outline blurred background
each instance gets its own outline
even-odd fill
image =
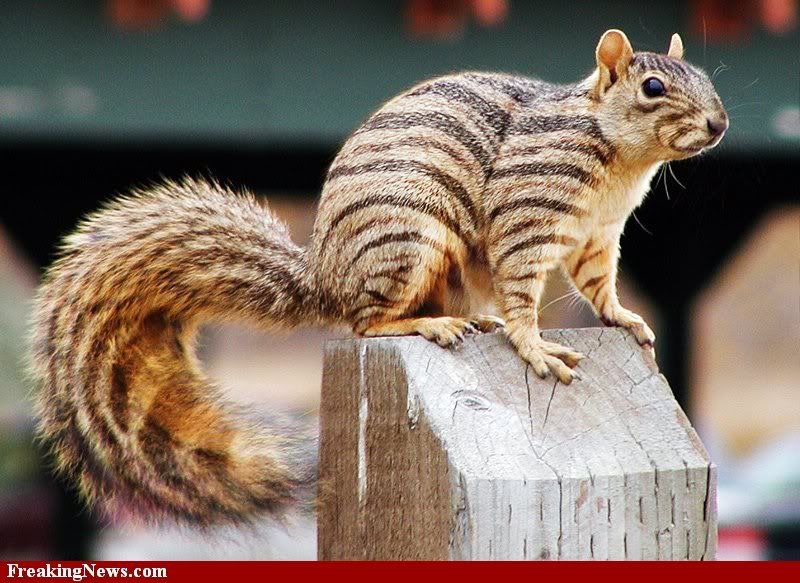
[[[323,176],[341,141],[379,104],[422,78],[462,69],[513,71],[557,82],[573,82],[591,72],[596,42],[606,28],[623,28],[637,50],[666,51],[671,33],[682,33],[688,59],[710,72],[731,116],[731,128],[721,146],[701,158],[675,163],[656,179],[650,197],[630,221],[623,240],[622,301],[646,317],[658,335],[658,362],[719,467],[720,559],[800,558],[800,181],[800,36],[797,0],[629,2],[625,1],[415,0],[333,2],[241,0],[4,0],[0,6],[0,154],[3,169],[0,202],[0,558],[85,559],[315,558],[314,523],[302,519],[245,533],[227,531],[205,534],[101,522],[79,504],[69,486],[53,478],[32,439],[32,421],[23,361],[29,304],[40,273],[52,261],[58,239],[73,228],[79,217],[113,195],[166,177],[209,176],[267,197],[301,243],[308,237]],[[242,402],[307,413],[318,407],[323,339],[344,333],[307,330],[279,338],[225,325],[204,330],[200,347],[205,366]],[[541,316],[545,327],[598,326],[589,309],[563,298],[569,288],[553,276]]]

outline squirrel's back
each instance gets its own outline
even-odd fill
[[[395,251],[402,257],[404,249],[428,245],[442,270],[450,260],[461,265],[482,246],[485,217],[484,193],[507,134],[523,111],[538,111],[544,115],[553,115],[555,109],[563,110],[570,102],[584,104],[587,93],[577,85],[560,86],[525,77],[497,73],[465,72],[427,80],[393,98],[373,114],[346,140],[330,167],[323,188],[309,254],[314,261],[318,287],[327,291],[338,306],[353,307],[371,299],[365,295],[375,274],[397,276],[385,262]],[[356,269],[359,261],[373,269]],[[393,290],[382,289],[380,295],[392,295]],[[408,268],[401,262],[395,265],[401,271]],[[375,285],[385,289],[386,280]],[[347,318],[353,314],[345,312],[339,316]]]

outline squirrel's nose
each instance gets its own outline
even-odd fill
[[[727,116],[723,115],[718,117],[707,117],[707,127],[710,134],[715,137],[723,134],[727,130],[729,123]]]

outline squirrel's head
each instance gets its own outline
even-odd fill
[[[678,34],[673,34],[667,55],[644,52],[634,53],[627,37],[620,30],[609,30],[601,37],[596,50],[597,69],[589,79],[591,95],[597,107],[596,112],[604,132],[629,156],[650,162],[665,161],[690,157],[717,145],[728,127],[728,116],[708,76],[702,71],[683,60],[683,42]]]

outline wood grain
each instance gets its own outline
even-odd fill
[[[471,336],[458,350],[446,350],[417,337],[338,340],[327,343],[323,380],[320,467],[319,559],[713,559],[716,548],[716,470],[649,353],[642,350],[628,333],[615,328],[544,331],[545,339],[572,346],[588,356],[578,367],[582,378],[566,387],[552,379],[540,380],[518,356],[502,334]]]

